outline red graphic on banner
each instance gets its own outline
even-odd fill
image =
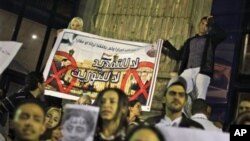
[[[78,78],[72,77],[71,81],[70,81],[68,86],[63,85],[63,83],[61,81],[60,76],[61,76],[67,72],[67,71],[72,69],[77,68],[77,64],[74,58],[73,57],[73,56],[66,52],[61,51],[57,51],[56,54],[57,55],[65,57],[65,58],[71,62],[72,63],[68,66],[64,67],[60,69],[57,69],[57,68],[54,61],[52,63],[51,67],[53,74],[52,76],[47,79],[46,84],[47,84],[51,83],[54,79],[55,80],[60,92],[67,93],[69,93],[72,88],[76,82]]]
[[[149,81],[145,84],[143,84],[141,79],[137,71],[135,70],[137,69],[128,69],[123,78],[121,84],[121,89],[124,90],[130,75],[132,74],[134,77],[140,88],[136,91],[134,95],[130,97],[129,98],[130,101],[133,100],[137,99],[138,96],[142,95],[147,99],[148,99],[148,95],[149,95],[147,91],[147,88],[149,88],[151,84],[151,80]],[[150,62],[140,62],[138,66],[138,68],[145,67],[151,68],[152,69],[154,68],[154,64]]]

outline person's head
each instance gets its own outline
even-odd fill
[[[103,90],[97,95],[96,101],[95,99],[94,105],[100,107],[99,124],[100,127],[102,123],[111,123],[118,128],[117,129],[116,131],[120,130],[123,127],[127,125],[127,121],[126,121],[128,109],[128,99],[125,93],[121,90],[117,88],[107,88]]]
[[[208,31],[208,16],[204,16],[206,17],[202,17],[199,23],[198,29],[198,33],[199,35],[203,35],[207,33]]]
[[[46,128],[49,129],[56,128],[59,124],[61,120],[62,112],[60,108],[55,107],[51,107],[46,111],[45,124]]]
[[[31,72],[26,76],[25,81],[25,86],[27,90],[32,91],[37,90],[39,94],[43,94],[45,89],[45,85],[44,78],[42,73],[35,72]]]
[[[83,105],[91,105],[92,101],[91,103],[91,99],[89,95],[83,95],[80,97],[79,98],[76,102],[76,104]]]
[[[242,113],[246,111],[250,111],[250,99],[244,98],[246,99],[242,99],[240,102],[238,109],[238,114]]]
[[[205,114],[207,117],[207,111],[208,105],[204,99],[195,99],[192,104],[191,111],[191,113],[192,115],[200,113]]]
[[[235,124],[238,125],[250,125],[250,111],[247,111],[240,113],[238,117],[236,119]]]
[[[63,141],[81,141],[89,137],[90,136],[92,131],[93,131],[94,125],[94,119],[91,113],[87,114],[81,110],[79,109],[80,110],[73,109],[75,110],[70,109],[66,109],[65,111],[65,115],[63,120],[62,129],[63,137]]]
[[[166,141],[161,133],[156,127],[152,126],[149,126],[142,125],[138,126],[131,130],[126,137],[125,141]]]
[[[78,30],[79,31],[83,31],[84,23],[82,18],[78,17],[74,17],[70,22],[68,25],[68,29]]]
[[[45,111],[42,105],[36,101],[34,100],[26,100],[19,104],[14,113],[14,117],[13,121],[15,133],[17,140],[24,141],[22,140],[33,141],[37,141],[44,132],[46,128],[45,127],[44,123],[45,119]]]
[[[129,102],[129,115],[132,115],[137,117],[141,116],[141,103],[137,100],[133,100]]]
[[[165,112],[172,113],[181,113],[182,110],[186,103],[187,99],[186,86],[186,82],[184,78],[180,77],[173,77],[169,82],[165,91],[164,92],[164,99],[163,103],[165,104]]]

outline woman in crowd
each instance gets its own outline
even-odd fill
[[[49,107],[46,112],[45,123],[46,130],[44,134],[42,135],[41,140],[45,140],[43,141],[50,140],[51,138],[51,137],[53,130],[54,130],[60,125],[62,114],[61,108],[55,107]]]
[[[115,88],[107,88],[105,89],[99,93],[94,103],[94,105],[100,107],[100,111],[99,118],[97,126],[97,129],[94,141],[120,141],[124,140],[125,136],[125,133],[127,129],[127,119],[128,103],[128,99],[126,95],[122,90]]]
[[[79,31],[83,31],[84,23],[82,18],[78,17],[74,17],[70,22],[71,23],[69,23],[67,28],[70,29]]]
[[[141,123],[140,119],[141,113],[141,103],[137,100],[133,100],[129,102],[129,110],[127,119],[129,124],[129,128],[139,125]]]

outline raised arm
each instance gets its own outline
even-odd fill
[[[180,50],[177,50],[168,40],[164,40],[163,45],[162,51],[163,53],[168,55],[170,58],[178,61],[181,60],[182,55],[183,51],[183,47],[182,46]]]

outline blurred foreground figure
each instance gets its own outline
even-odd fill
[[[131,130],[129,134],[127,136],[125,140],[126,141],[166,141],[161,133],[158,129],[153,126],[145,126],[142,125],[138,126]]]
[[[45,111],[41,104],[36,101],[32,100],[29,100],[22,102],[17,108],[14,114],[14,121],[13,119],[15,134],[15,141],[39,141],[40,136],[43,134],[46,129],[44,124],[45,120]]]

